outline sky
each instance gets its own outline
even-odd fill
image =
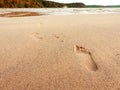
[[[52,1],[61,2],[65,3],[78,2],[82,2],[87,5],[120,5],[120,0],[49,0]]]

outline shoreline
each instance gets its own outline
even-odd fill
[[[22,9],[19,8],[15,9],[0,9],[0,13],[2,14],[3,12],[3,14],[13,12],[28,12],[37,13],[41,15],[41,14],[46,15],[79,15],[84,14],[82,15],[88,14],[88,15],[93,14],[97,15],[95,14],[102,14],[100,15],[105,14],[120,14],[119,10],[120,12],[120,9],[118,8],[113,8],[115,9],[109,8],[36,8],[38,9],[33,8],[29,8],[29,9],[24,8]]]
[[[0,14],[0,17],[21,17],[34,16],[39,16],[41,15],[35,12],[8,12],[10,13]]]

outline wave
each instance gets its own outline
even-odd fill
[[[113,13],[120,14],[120,8],[36,8],[38,9],[34,8],[26,8],[28,9],[24,8],[20,8],[14,9],[6,8],[8,9],[0,9],[0,14],[2,14],[12,12],[20,12],[18,11],[23,12],[35,12],[44,14],[49,15],[72,15],[87,14],[112,14]]]

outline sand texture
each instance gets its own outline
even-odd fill
[[[26,17],[31,16],[39,16],[41,15],[35,12],[10,12],[8,13],[0,14],[0,17],[25,17],[28,16]]]
[[[81,15],[51,16],[45,16],[17,17],[9,18],[4,17],[0,17],[0,90],[120,90],[120,15],[110,14],[109,15]]]

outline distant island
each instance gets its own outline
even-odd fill
[[[107,7],[111,7],[109,8],[113,7],[117,8],[115,7],[120,7],[120,5],[113,6],[109,6],[95,5],[86,5],[83,3],[60,3],[51,1],[43,0],[0,0],[0,8],[61,8],[65,7],[70,8],[92,8]]]
[[[86,5],[87,8],[120,8],[120,5],[109,5],[105,6],[101,5]]]

